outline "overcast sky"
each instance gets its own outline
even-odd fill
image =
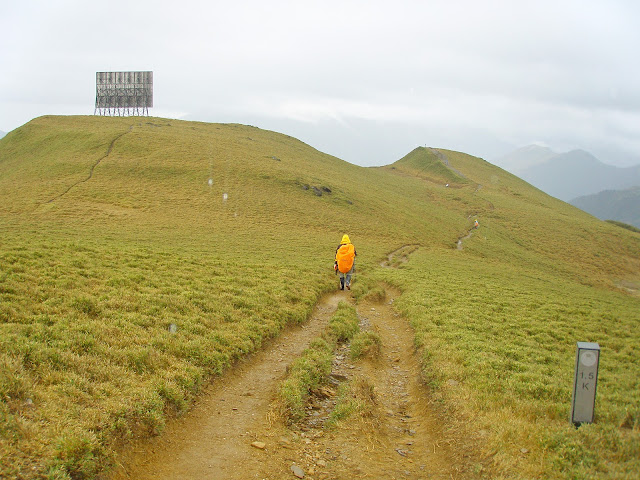
[[[640,165],[640,2],[633,0],[531,0],[355,1],[255,0],[166,1],[160,0],[0,0],[0,130],[8,132],[40,115],[93,115],[96,71],[152,70],[154,74],[154,116],[213,122],[234,122],[248,124],[294,136],[318,149],[359,165],[388,165],[420,145],[459,150],[491,160],[534,142],[562,152],[577,148],[586,149],[608,164]]]

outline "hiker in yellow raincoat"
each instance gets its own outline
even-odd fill
[[[339,245],[336,250],[334,269],[340,275],[340,289],[344,290],[345,286],[349,291],[352,277],[355,270],[355,257],[357,254],[354,246],[347,235],[343,235],[340,245]]]

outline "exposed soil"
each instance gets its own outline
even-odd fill
[[[326,296],[319,302],[307,324],[287,331],[270,346],[245,361],[214,382],[198,401],[193,410],[182,418],[172,422],[161,436],[135,445],[111,480],[137,479],[272,479],[303,478],[312,479],[458,479],[479,477],[480,463],[469,454],[474,449],[450,436],[429,400],[428,390],[420,381],[419,361],[413,347],[413,333],[406,320],[393,310],[393,301],[399,293],[387,288],[387,297],[382,302],[358,304],[357,309],[362,329],[373,329],[382,339],[382,350],[377,357],[353,361],[349,359],[348,346],[342,345],[335,352],[331,382],[313,395],[307,407],[307,418],[295,425],[287,426],[273,411],[273,401],[280,383],[285,377],[287,367],[325,327],[340,300],[353,301],[349,291],[340,291]],[[331,411],[336,405],[338,384],[345,382],[363,386],[371,409],[357,413],[336,424],[328,421]]]
[[[380,263],[380,266],[385,267],[396,267],[402,263],[406,263],[409,259],[409,255],[419,248],[419,245],[411,244],[403,245],[403,246],[387,255],[387,259]]]
[[[464,241],[470,238],[473,234],[473,229],[469,231],[467,235],[464,236],[459,238],[457,242],[457,248],[458,250],[462,250],[463,248],[463,241]]]
[[[461,177],[466,179],[467,177],[461,172],[450,165],[447,157],[444,153],[437,149],[429,147],[428,149],[434,154],[435,154],[446,167],[454,172]]]
[[[475,226],[468,230],[467,235],[459,237],[457,243],[457,249],[462,251],[463,247],[463,241],[464,241],[468,239],[473,235],[474,231],[480,228]],[[470,215],[468,218],[470,219],[474,217],[477,217],[477,215]]]

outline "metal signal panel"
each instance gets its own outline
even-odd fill
[[[114,116],[148,115],[148,109],[153,107],[153,71],[140,71],[138,72],[96,72],[96,100],[94,114]]]

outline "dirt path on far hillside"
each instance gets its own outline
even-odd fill
[[[478,478],[479,463],[469,455],[469,446],[447,437],[441,423],[429,402],[427,389],[421,384],[419,363],[413,347],[413,332],[406,320],[393,310],[393,302],[399,293],[387,288],[385,300],[375,303],[362,303],[357,306],[361,329],[377,331],[382,343],[380,355],[370,359],[350,360],[347,345],[340,346],[335,353],[330,385],[315,392],[308,403],[306,419],[290,427],[272,414],[272,401],[288,366],[326,325],[340,300],[353,301],[349,291],[341,291],[325,296],[316,307],[307,325],[286,332],[269,347],[215,381],[193,410],[183,418],[172,423],[161,437],[137,445],[111,480],[190,479],[232,480],[305,478],[313,480],[382,479],[455,479]],[[338,384],[361,385],[368,402],[366,410],[334,425],[329,422],[329,416],[338,401]]]
[[[467,234],[458,238],[457,245],[457,249],[462,251],[463,247],[463,241],[467,240],[467,239],[471,238],[474,233],[474,232],[478,230],[479,226],[473,226],[468,230]],[[477,215],[473,214],[475,215],[469,215],[468,219],[477,218]]]
[[[388,254],[386,259],[380,263],[380,266],[385,267],[396,267],[408,261],[410,255],[420,247],[416,244],[407,244],[399,248]]]
[[[468,231],[467,235],[463,236],[458,238],[457,244],[457,248],[458,250],[462,250],[463,248],[463,241],[464,241],[470,238],[473,234],[473,229]]]

